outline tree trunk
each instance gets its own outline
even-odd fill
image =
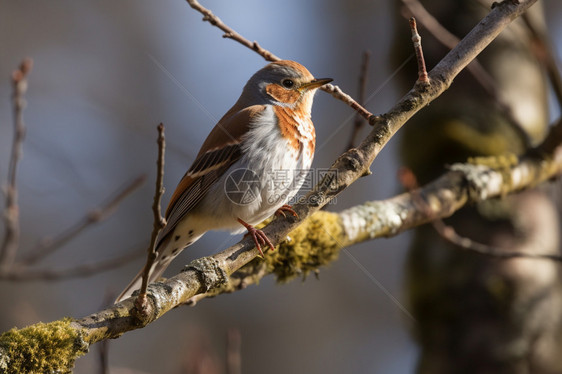
[[[423,373],[562,373],[562,290],[558,263],[548,260],[525,258],[499,259],[464,250],[439,235],[430,224],[416,230],[407,262],[407,289],[411,310],[417,322],[413,329],[421,350],[417,371]],[[543,139],[548,126],[547,85],[544,70],[533,53],[535,44],[526,24],[520,18],[499,36],[481,56],[479,60],[493,80],[484,79],[485,84],[491,85],[486,91],[467,70],[460,74],[452,88],[425,110],[419,113],[403,131],[401,150],[403,163],[414,171],[421,184],[442,174],[448,164],[465,161],[470,157],[510,153],[519,154]],[[502,251],[553,254],[559,252],[559,216],[547,188],[539,188],[510,197],[486,202],[461,210],[445,222],[462,236]],[[478,1],[468,0],[449,2],[430,0],[422,3],[447,29],[461,39],[489,9]],[[420,16],[418,22],[429,70],[448,50],[427,31]],[[400,62],[412,52],[404,34],[404,39],[397,40],[396,56]],[[528,15],[534,24],[544,27],[541,8],[537,3]],[[417,72],[411,70],[404,87],[408,87]],[[403,34],[403,22],[399,22],[398,34]]]

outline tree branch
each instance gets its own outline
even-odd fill
[[[12,271],[0,274],[0,279],[4,280],[24,282],[25,281],[57,281],[78,278],[88,277],[99,274],[102,272],[114,269],[123,266],[140,257],[144,253],[136,248],[120,256],[89,264],[75,265],[67,269],[35,269],[25,266],[20,266],[16,264]]]
[[[0,272],[5,271],[11,267],[14,262],[19,244],[20,225],[19,224],[19,213],[17,191],[17,167],[22,155],[22,146],[25,135],[25,125],[23,119],[23,110],[26,104],[24,96],[28,87],[28,83],[27,78],[32,69],[33,65],[32,60],[28,58],[21,63],[18,69],[13,72],[12,76],[13,96],[13,101],[14,133],[12,145],[12,151],[9,166],[8,183],[5,189],[5,210],[4,214],[5,234],[2,246],[0,248]]]
[[[562,175],[562,146],[552,153],[537,157],[534,152],[530,152],[519,160],[515,157],[495,156],[475,160],[471,163],[451,165],[451,170],[432,182],[422,187],[386,200],[366,202],[338,213],[316,212],[301,226],[289,234],[291,240],[281,244],[273,256],[267,256],[265,261],[253,261],[231,275],[227,283],[220,288],[193,297],[187,303],[192,305],[202,299],[224,293],[235,292],[257,282],[265,276],[273,273],[281,283],[306,274],[336,259],[340,250],[346,247],[381,237],[392,237],[412,228],[448,217],[461,208],[481,201],[505,196],[521,190],[532,188],[539,184]],[[462,245],[466,249],[487,256],[499,258],[513,258],[518,257],[535,258],[562,262],[562,256],[558,253],[506,252],[472,242],[470,246]],[[464,240],[453,233],[447,233],[457,239]],[[302,247],[306,247],[306,258],[302,254]],[[446,229],[443,224],[439,228]]]
[[[165,141],[165,129],[163,123],[160,123],[157,128],[158,132],[157,144],[158,146],[157,169],[157,174],[155,186],[155,192],[152,205],[153,217],[153,229],[151,235],[150,243],[147,252],[148,252],[147,259],[143,272],[141,288],[137,300],[137,304],[139,311],[143,311],[146,307],[146,292],[148,284],[149,272],[157,256],[156,249],[156,242],[158,234],[162,230],[166,223],[161,213],[161,200],[165,191],[164,186],[164,175],[165,153],[166,144]]]
[[[68,242],[75,238],[91,225],[101,222],[111,216],[121,202],[135,190],[141,186],[146,179],[146,175],[141,175],[129,183],[118,192],[114,197],[110,198],[108,202],[89,212],[78,222],[54,238],[48,237],[42,240],[36,248],[27,253],[19,260],[17,265],[29,266],[51,254]]]
[[[511,107],[501,96],[500,90],[497,85],[494,78],[487,71],[477,59],[475,59],[467,65],[467,71],[473,76],[475,80],[491,98],[503,115],[512,127],[527,149],[531,147],[531,139],[519,121],[515,116]],[[449,49],[453,49],[461,40],[442,26],[439,21],[428,12],[419,0],[402,0],[402,3],[431,34],[436,40]]]
[[[194,9],[203,15],[203,21],[209,22],[212,25],[217,27],[224,32],[223,37],[234,40],[259,54],[261,56],[267,61],[279,61],[281,59],[269,51],[261,47],[256,41],[252,42],[247,39],[225,24],[220,18],[216,16],[208,9],[204,7],[196,0],[187,0],[188,4]]]
[[[422,84],[430,84],[428,77],[423,51],[421,43],[421,37],[418,32],[417,27],[416,19],[412,16],[409,20],[414,48],[417,61],[418,69],[418,79],[417,83]]]
[[[22,153],[22,147],[26,130],[23,118],[23,110],[26,104],[24,96],[27,90],[27,78],[32,69],[33,63],[31,59],[25,59],[12,74],[14,122],[14,132],[8,177],[8,184],[5,189],[6,200],[4,213],[5,233],[2,245],[0,249],[0,279],[7,280],[56,280],[75,277],[87,276],[123,265],[137,255],[128,254],[112,259],[93,264],[82,265],[71,269],[59,270],[43,269],[45,270],[30,269],[29,266],[55,251],[78,235],[91,225],[102,221],[112,214],[121,201],[144,182],[145,176],[137,177],[113,198],[108,202],[97,209],[88,213],[83,219],[72,227],[53,239],[49,238],[45,239],[33,250],[23,257],[23,261],[16,261],[16,255],[19,248],[19,237],[20,233],[19,212],[17,201],[17,169]]]
[[[186,0],[191,7],[202,14],[203,14],[203,21],[207,21],[212,25],[217,27],[226,33],[222,36],[236,41],[259,54],[261,56],[267,61],[278,61],[282,59],[260,46],[257,41],[252,42],[244,37],[228,26],[208,9],[204,7],[196,0]],[[346,94],[337,86],[331,84],[327,84],[319,88],[321,90],[331,94],[335,98],[342,101],[350,106],[366,119],[370,121],[371,118],[375,116],[364,108],[350,96]]]

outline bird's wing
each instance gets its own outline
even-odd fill
[[[176,188],[166,211],[167,224],[160,232],[157,241],[157,246],[172,231],[182,218],[200,202],[214,183],[241,157],[241,144],[245,135],[256,118],[267,108],[262,105],[254,105],[228,115],[220,120],[211,132],[203,144],[195,160]]]

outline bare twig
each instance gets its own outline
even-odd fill
[[[0,249],[0,272],[6,271],[13,265],[19,245],[20,226],[19,221],[19,214],[17,190],[17,167],[22,155],[22,146],[25,135],[25,125],[23,119],[23,110],[26,104],[24,96],[28,87],[28,83],[27,78],[33,67],[33,61],[28,58],[23,60],[18,69],[13,72],[12,76],[13,96],[13,101],[14,133],[12,145],[12,151],[9,166],[8,179],[8,183],[5,189],[5,210],[4,214],[5,234],[2,246]]]
[[[418,68],[418,78],[417,83],[426,85],[430,84],[426,68],[426,66],[421,43],[421,37],[418,32],[415,18],[411,17],[409,20],[410,28],[411,28],[412,40],[416,56]]]
[[[450,32],[443,26],[439,22],[436,18],[428,12],[419,0],[402,0],[402,2],[413,16],[415,16],[417,21],[425,27],[437,41],[449,49],[452,49],[459,43],[460,39]],[[467,67],[467,69],[488,94],[499,100],[498,89],[493,79],[479,62],[476,58]]]
[[[340,87],[336,85],[326,84],[320,88],[320,89],[330,94],[335,98],[347,104],[353,109],[360,115],[367,120],[370,125],[374,125],[381,117],[374,115],[362,106],[349,95],[342,91]]]
[[[143,184],[146,179],[146,175],[141,175],[129,183],[124,187],[113,197],[106,203],[95,209],[89,212],[78,222],[57,236],[44,238],[35,249],[24,255],[18,264],[28,266],[33,264],[51,254],[76,237],[92,225],[102,222],[112,215],[121,202],[135,190]]]
[[[402,2],[419,23],[423,25],[433,36],[437,40],[446,47],[450,49],[454,48],[458,43],[460,39],[443,27],[435,17],[429,13],[419,0],[402,0]],[[470,64],[473,64],[477,61],[475,60]]]
[[[364,51],[363,53],[362,60],[359,77],[358,100],[358,105],[365,106],[365,95],[367,79],[369,63],[370,58],[371,54],[370,51]],[[356,113],[354,123],[349,142],[346,148],[346,150],[353,147],[355,145],[357,137],[361,128],[362,128],[366,120],[358,113]]]
[[[15,266],[11,271],[0,274],[0,280],[17,281],[58,281],[77,278],[82,278],[96,275],[102,272],[111,270],[122,266],[141,256],[144,253],[137,248],[118,257],[89,264],[73,266],[68,269],[34,269],[26,267]]]
[[[60,270],[44,270],[30,269],[28,266],[49,255],[79,234],[90,225],[104,220],[111,215],[122,200],[143,183],[145,176],[136,178],[106,204],[87,214],[84,219],[55,238],[44,239],[36,248],[25,256],[22,261],[15,262],[15,257],[19,244],[19,224],[17,200],[16,174],[18,162],[21,157],[21,151],[25,130],[22,114],[25,104],[24,95],[27,88],[27,77],[32,68],[32,63],[31,59],[26,59],[12,75],[12,81],[14,88],[14,120],[15,128],[13,146],[8,181],[6,189],[6,210],[5,214],[6,234],[0,255],[2,262],[0,266],[0,279],[13,281],[56,280],[88,276],[126,264],[132,259],[138,256],[138,251],[132,252],[116,258],[92,264],[76,266],[70,269]]]
[[[528,133],[524,129],[524,128],[514,115],[512,108],[501,96],[495,80],[480,63],[476,58],[467,67],[468,72],[473,76],[475,80],[493,100],[497,107],[522,141],[526,149],[531,148],[531,140]],[[415,16],[417,21],[421,24],[431,33],[433,37],[447,48],[452,49],[459,43],[460,39],[443,27],[436,18],[432,16],[418,0],[402,0],[402,2],[411,13]]]
[[[447,225],[441,220],[437,220],[431,223],[436,231],[445,239],[462,249],[489,257],[501,259],[520,258],[527,258],[544,259],[562,263],[562,256],[553,254],[534,253],[518,251],[512,251],[487,245],[459,235],[451,226]]]
[[[268,50],[261,47],[257,41],[252,42],[241,35],[227,25],[219,18],[208,9],[204,7],[196,0],[186,0],[191,7],[202,14],[203,14],[203,21],[207,21],[212,25],[217,27],[226,33],[222,36],[234,40],[256,52],[267,61],[278,61],[282,59]],[[342,101],[354,109],[372,125],[377,117],[368,111],[359,104],[350,96],[345,93],[337,86],[330,84],[326,84],[319,89],[331,94],[335,98]]]
[[[144,306],[146,305],[146,292],[148,284],[149,273],[157,255],[155,246],[158,234],[166,224],[165,220],[162,216],[161,209],[161,200],[164,193],[164,182],[165,144],[165,130],[164,126],[161,122],[157,128],[158,132],[157,142],[158,146],[157,171],[155,190],[152,207],[153,215],[153,229],[151,235],[150,245],[148,249],[148,254],[146,263],[143,272],[142,284],[140,290],[137,300],[137,305],[140,311],[144,310]]]
[[[224,32],[223,37],[225,38],[229,38],[236,41],[259,54],[261,56],[268,61],[279,61],[281,59],[269,51],[260,47],[257,41],[252,42],[242,36],[223,22],[220,18],[216,16],[208,9],[204,7],[196,0],[187,0],[188,4],[194,9],[203,15],[203,21],[206,21],[217,27]]]

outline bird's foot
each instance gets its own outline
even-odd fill
[[[285,204],[279,208],[275,213],[276,216],[280,216],[282,215],[285,219],[287,216],[285,212],[291,213],[290,214],[297,218],[299,217],[297,213],[293,209],[290,205],[286,204]]]
[[[262,249],[262,245],[265,246],[265,245],[269,246],[273,251],[275,247],[273,244],[263,231],[255,228],[251,225],[238,218],[238,222],[242,224],[248,231],[248,232],[245,236],[251,235],[255,244],[255,245],[263,259],[264,256]]]

